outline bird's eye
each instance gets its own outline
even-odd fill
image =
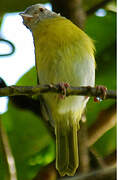
[[[39,8],[39,9],[42,13],[44,10],[43,8]]]

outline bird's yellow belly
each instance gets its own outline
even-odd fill
[[[95,69],[94,65],[95,66],[94,62],[91,58],[93,57],[87,56],[88,57],[85,56],[83,60],[83,58],[79,60],[78,59],[78,58],[74,60],[72,58],[73,64],[71,61],[67,60],[66,64],[65,61],[65,59],[57,59],[52,61],[48,61],[42,65],[40,67],[40,64],[38,65],[39,69],[38,74],[40,83],[43,84],[48,84],[52,83],[56,84],[61,82],[65,82],[68,83],[73,86],[94,86]],[[79,110],[81,110],[82,111],[85,106],[87,102],[87,98],[86,100],[84,96],[71,96],[67,97],[64,99],[60,99],[59,96],[60,95],[50,93],[43,95],[43,96],[46,102],[51,110],[51,112],[56,111],[56,113],[63,114],[69,112],[69,111],[76,112]]]

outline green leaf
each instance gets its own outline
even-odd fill
[[[31,112],[14,107],[11,103],[9,103],[8,110],[9,111],[2,115],[2,121],[7,132],[12,151],[15,158],[17,171],[19,180],[28,180],[32,179],[40,169],[40,167],[41,167],[53,161],[55,157],[55,145],[53,140],[51,136],[45,126],[42,120]]]
[[[97,65],[96,72],[96,85],[103,85],[107,87],[109,89],[115,90],[116,88],[116,54],[115,50],[116,42],[116,13],[111,12],[107,12],[106,16],[102,17],[99,17],[95,15],[92,16],[87,19],[86,28],[86,30],[87,34],[95,40],[96,50],[96,61]],[[96,142],[94,146],[99,153],[99,154],[104,156],[106,153],[106,155],[114,150],[116,146],[116,132],[115,128],[113,128],[107,132]],[[86,115],[87,113],[87,122],[88,126],[95,122],[98,116],[101,111],[110,107],[116,101],[112,100],[106,100],[99,103],[95,103],[92,97],[87,106]]]
[[[102,4],[104,0],[93,0],[89,1],[91,0],[85,0],[87,1],[83,1],[83,6],[86,11],[87,11],[92,8],[98,6],[99,8],[99,4]],[[113,0],[113,3],[115,1],[116,3],[116,0]]]
[[[34,67],[32,68],[22,76],[18,82],[17,81],[16,85],[21,86],[25,85],[26,86],[33,86],[37,85],[37,75],[36,68]]]
[[[22,0],[18,1],[20,0],[10,0],[12,1],[6,0],[1,0],[0,8],[0,12],[2,13],[15,12],[19,12],[24,10],[28,7],[34,4],[42,3],[46,3],[50,1],[47,0],[32,0],[28,1],[30,0],[24,0],[26,1]]]
[[[93,147],[96,149],[101,156],[105,156],[109,154],[115,150],[116,146],[116,126],[114,127],[108,131],[108,132],[104,134],[105,135],[101,137],[98,142],[95,143]]]
[[[117,6],[116,1],[112,1],[110,2],[109,2],[105,8],[110,11],[117,12]]]
[[[104,50],[108,47],[109,47],[115,42],[116,38],[116,13],[111,12],[107,11],[106,12],[106,16],[102,17],[101,17],[94,15],[89,17],[86,22],[86,27],[85,29],[88,35],[95,41],[96,51],[96,55],[101,54],[103,50]]]

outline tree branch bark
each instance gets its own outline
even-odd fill
[[[37,95],[45,93],[57,93],[64,94],[64,93],[60,87],[60,85],[54,85],[50,84],[52,85],[46,85],[30,86],[9,86],[2,88],[0,88],[0,96],[10,96],[27,95],[25,96],[33,95]],[[99,97],[103,97],[103,92],[102,90],[97,88],[98,87],[92,87],[88,86],[84,87],[83,86],[79,87],[73,87],[71,86],[66,89],[66,96],[73,95],[86,96]],[[106,94],[105,99],[116,99],[116,91],[110,90],[106,90]]]
[[[79,122],[80,128],[78,132],[78,146],[79,162],[79,167],[77,171],[77,174],[84,173],[85,173],[89,172],[90,168],[90,162],[88,148],[87,144],[88,138],[87,127],[86,122],[83,122],[81,118],[80,124]],[[84,117],[82,118],[87,118],[85,117]],[[85,116],[84,114],[83,116]]]
[[[70,178],[69,177],[67,178],[63,178],[58,180],[104,180],[106,179],[111,180],[115,180],[116,178],[116,168],[113,166],[105,168],[98,170],[94,171],[84,174]]]
[[[64,16],[69,19],[78,26],[82,29],[84,28],[85,18],[86,20],[86,15],[82,7],[82,0],[55,0],[57,1],[51,0],[52,6],[54,11],[58,13],[61,13],[62,16]]]
[[[0,136],[2,143],[4,151],[4,153],[6,157],[8,167],[9,173],[9,180],[17,180],[17,174],[16,170],[15,161],[10,147],[7,135],[4,128],[2,124],[1,117],[0,115]]]
[[[43,167],[33,180],[57,180],[57,171],[55,167],[55,162],[53,162],[47,165],[48,166]]]
[[[103,1],[98,4],[97,4],[93,7],[89,9],[86,13],[88,14],[86,15],[91,15],[92,14],[99,9],[104,7],[105,5],[111,1],[112,0],[103,0]]]
[[[108,167],[108,165],[112,166],[110,165],[115,166],[117,165],[116,159],[117,161],[117,151],[115,149],[111,154],[107,155],[104,159],[104,161]]]

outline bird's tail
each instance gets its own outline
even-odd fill
[[[77,135],[77,131],[78,127],[77,122],[74,121],[70,119],[67,120],[65,119],[61,120],[56,121],[55,125],[56,137],[56,167],[58,170],[60,175],[62,176],[66,175],[71,176],[73,176],[78,166],[79,161],[78,156],[78,146]]]

